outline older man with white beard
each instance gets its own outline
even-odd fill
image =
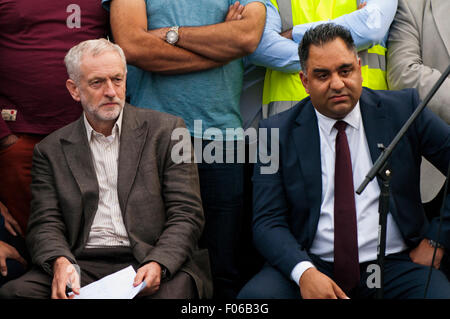
[[[10,282],[0,289],[0,298],[67,298],[68,286],[78,296],[81,287],[130,265],[137,269],[134,286],[147,283],[139,295],[154,298],[200,298],[212,296],[212,290],[207,252],[197,250],[196,246],[204,225],[197,169],[193,159],[186,163],[174,163],[170,156],[172,147],[179,141],[170,139],[173,129],[185,127],[183,120],[177,117],[151,110],[139,109],[125,103],[126,61],[121,48],[104,39],[84,41],[68,51],[65,61],[69,76],[66,85],[73,99],[81,103],[84,111],[79,120],[51,134],[34,148],[32,174],[32,206],[28,229],[27,242],[34,264],[33,269],[20,278]],[[77,273],[75,264],[82,270]]]

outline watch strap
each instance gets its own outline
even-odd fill
[[[439,248],[443,248],[445,247],[438,242],[430,239],[428,241],[429,245],[435,248],[435,247]]]

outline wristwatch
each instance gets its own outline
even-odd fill
[[[160,264],[161,268],[161,280],[162,280],[166,279],[168,274],[167,273],[167,268],[161,265]]]
[[[178,26],[174,26],[169,29],[169,30],[166,34],[166,42],[172,45],[175,45],[177,42],[179,38],[178,31],[179,27]]]
[[[433,248],[437,247],[438,248],[444,248],[444,246],[437,242],[433,240],[429,239],[428,241],[429,245],[433,247]]]

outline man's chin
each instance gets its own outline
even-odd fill
[[[105,112],[101,112],[97,113],[97,115],[101,120],[105,121],[109,121],[116,120],[118,117],[120,113],[121,108],[118,106],[117,105],[117,109]]]
[[[341,119],[343,118],[353,110],[354,107],[355,106],[348,103],[338,103],[340,104],[333,105],[332,109],[334,114],[335,114],[335,118],[339,118]]]

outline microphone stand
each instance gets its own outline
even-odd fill
[[[388,147],[385,147],[382,143],[377,146],[383,150],[376,162],[366,176],[366,177],[356,191],[359,196],[376,175],[382,180],[381,185],[379,203],[379,215],[377,261],[380,268],[380,287],[377,287],[377,299],[383,299],[384,275],[384,260],[386,244],[386,237],[387,215],[389,211],[390,179],[392,175],[392,171],[388,167],[388,161],[394,149],[400,140],[415,120],[431,99],[450,73],[450,64],[432,88],[425,98],[419,105],[397,134]]]

